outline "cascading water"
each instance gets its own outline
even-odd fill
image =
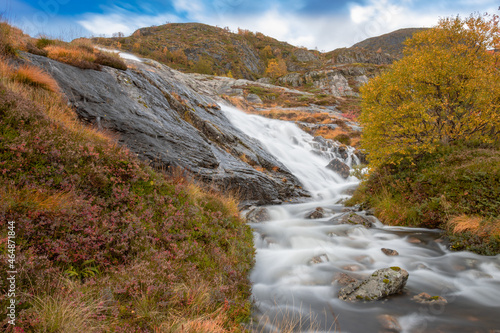
[[[368,229],[362,226],[332,223],[331,219],[341,214],[343,207],[337,203],[348,196],[343,191],[357,185],[356,179],[351,177],[346,180],[325,167],[333,156],[334,147],[327,149],[292,123],[246,114],[232,107],[221,106],[232,123],[249,136],[256,138],[292,172],[313,195],[313,199],[308,203],[267,207],[271,217],[270,221],[251,225],[255,233],[256,264],[251,276],[254,298],[260,323],[253,328],[260,332],[281,332],[293,327],[290,331],[347,332],[500,332],[500,255],[493,257],[480,256],[469,252],[451,252],[440,242],[441,231],[435,230],[385,226],[377,220],[374,228]],[[336,298],[341,286],[338,277],[342,272],[359,279],[368,278],[376,269],[397,266],[408,271],[410,275],[403,294],[392,296],[382,301],[349,303]],[[442,297],[447,301],[424,304],[418,303],[411,299],[422,292]],[[305,219],[306,214],[321,206],[328,215],[318,219]],[[398,256],[388,256],[382,252],[382,247],[399,251]],[[348,165],[357,159],[349,150],[344,158]],[[400,324],[392,322],[395,317]]]

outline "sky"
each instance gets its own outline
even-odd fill
[[[406,27],[430,27],[436,25],[440,18],[459,15],[465,18],[473,13],[482,13],[499,14],[500,1],[482,0],[471,1],[461,0],[400,0],[261,0],[128,0],[115,1],[81,0],[0,0],[0,13],[4,19],[33,36],[44,35],[54,38],[69,40],[79,37],[108,36],[120,32],[127,36],[134,32],[137,28],[176,22],[197,22],[227,28],[236,32],[239,28],[261,33],[296,46],[301,46],[322,51],[329,51],[341,47],[348,47],[362,40]]]

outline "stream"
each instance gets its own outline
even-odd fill
[[[246,114],[232,107],[222,106],[222,110],[233,124],[246,134],[256,139],[291,171],[312,195],[309,202],[297,204],[285,204],[266,207],[271,217],[269,221],[250,224],[253,230],[256,250],[256,263],[250,277],[253,284],[252,295],[255,305],[253,331],[258,332],[428,332],[500,332],[500,255],[493,257],[480,256],[469,252],[452,252],[447,249],[438,230],[385,226],[373,216],[374,227],[368,229],[360,225],[338,224],[329,220],[344,213],[346,208],[340,203],[359,182],[354,176],[345,179],[325,167],[334,156],[340,158],[350,167],[359,161],[350,148],[340,156],[336,145],[319,141],[300,129],[293,123]],[[368,278],[375,270],[397,265],[410,273],[404,292],[379,301],[350,303],[337,298],[341,286],[337,278],[343,273],[358,279]],[[446,303],[422,304],[411,299],[422,292],[445,298]],[[316,220],[304,218],[317,207],[323,208],[327,215]],[[382,248],[395,249],[400,255],[390,257],[382,252]],[[364,217],[367,212],[357,212]]]

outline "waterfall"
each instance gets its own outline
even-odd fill
[[[379,318],[395,318],[401,327],[400,332],[492,332],[500,329],[500,255],[493,257],[480,256],[469,252],[450,252],[443,244],[440,230],[434,230],[386,226],[375,219],[374,228],[332,222],[332,218],[340,216],[345,208],[338,204],[338,200],[348,196],[342,192],[347,188],[356,186],[357,180],[352,177],[345,179],[325,168],[331,158],[338,157],[338,146],[326,145],[301,130],[293,123],[246,114],[232,107],[222,106],[222,110],[237,128],[259,141],[293,173],[313,195],[311,202],[266,207],[271,217],[270,221],[252,224],[256,249],[256,263],[250,278],[253,284],[252,294],[257,308],[255,314],[259,322],[252,327],[259,332],[280,332],[293,326],[293,332],[383,332],[388,324]],[[408,271],[410,275],[403,294],[390,297],[382,301],[349,303],[338,299],[337,294],[341,286],[338,279],[339,274],[348,274],[351,278],[363,279],[369,277],[376,269],[397,266]],[[446,299],[445,304],[423,304],[415,302],[412,298],[423,292]],[[306,219],[306,214],[317,207],[323,208],[326,214],[322,219]],[[344,157],[344,162],[350,165],[357,161],[351,150]],[[389,256],[381,252],[382,247],[399,251],[398,256]],[[366,217],[365,212],[357,213]]]
[[[333,158],[343,159],[349,165],[357,161],[357,157],[353,155],[353,148],[349,147],[346,152],[346,158],[341,158],[336,152],[340,145],[336,143],[317,141],[309,134],[305,132],[292,122],[270,119],[255,115],[248,115],[235,108],[223,105],[221,108],[232,123],[246,134],[256,139],[264,145],[266,149],[285,165],[301,182],[316,200],[323,199],[334,199],[340,197],[343,188],[350,187],[357,185],[358,181],[355,177],[350,177],[346,180],[325,167]]]

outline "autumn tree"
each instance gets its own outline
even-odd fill
[[[403,58],[395,63],[383,74],[373,79],[361,89],[362,95],[362,111],[360,121],[364,129],[362,145],[368,152],[370,160],[375,167],[385,163],[396,163],[406,157],[425,152],[431,152],[440,144],[449,144],[455,141],[478,140],[484,142],[498,141],[500,130],[500,74],[498,68],[498,54],[490,50],[498,44],[499,36],[498,16],[486,16],[472,15],[465,19],[459,17],[442,19],[435,28],[425,30],[414,35],[412,39],[407,40]]]
[[[282,59],[273,59],[269,60],[268,65],[265,71],[265,74],[270,77],[275,78],[282,76],[286,74],[287,74],[287,69],[286,62]]]

